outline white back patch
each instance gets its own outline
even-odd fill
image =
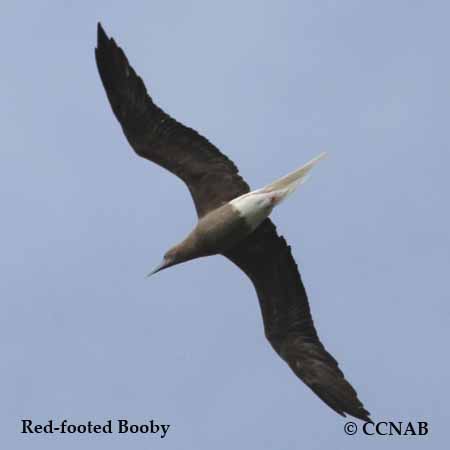
[[[266,218],[269,216],[275,204],[273,200],[273,193],[266,193],[259,191],[254,191],[236,198],[229,202],[230,204],[239,214],[253,230]]]

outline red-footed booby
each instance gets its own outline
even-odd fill
[[[169,250],[164,256],[163,262],[150,275],[166,268],[196,258],[218,254],[222,254],[240,268],[254,284],[262,312],[265,334],[273,348],[286,362],[297,376],[331,408],[343,417],[347,414],[365,421],[371,421],[369,413],[358,398],[355,390],[345,378],[336,361],[327,351],[319,339],[312,319],[308,299],[296,263],[284,238],[278,235],[275,227],[268,217],[275,206],[285,199],[300,184],[305,181],[310,170],[325,154],[320,155],[299,169],[261,189],[250,192],[249,186],[242,178],[233,162],[196,131],[181,124],[161,110],[149,96],[143,82],[130,65],[123,51],[98,23],[98,40],[95,56],[100,76],[111,106],[130,144],[137,154],[163,167],[183,180],[191,193],[199,219],[195,228],[183,241]]]

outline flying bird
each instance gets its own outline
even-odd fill
[[[162,262],[151,274],[191,259],[218,254],[222,254],[240,268],[254,284],[262,313],[265,335],[273,348],[299,378],[333,410],[343,416],[348,414],[364,421],[371,421],[369,413],[358,398],[355,390],[345,378],[336,361],[319,340],[312,318],[306,292],[290,248],[283,237],[278,235],[275,226],[268,217],[274,208],[305,181],[309,171],[324,155],[320,155],[299,169],[260,189],[251,191],[233,162],[200,134],[176,121],[157,106],[149,95],[143,82],[131,66],[123,51],[112,38],[108,37],[99,22],[95,55],[99,74],[111,106],[130,145],[138,155],[163,167],[184,181],[190,191],[198,216],[198,223],[182,242],[174,246],[165,254]]]

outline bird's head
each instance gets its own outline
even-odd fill
[[[148,277],[162,270],[175,265],[183,262],[191,258],[186,258],[184,254],[183,249],[178,245],[168,250],[165,254],[161,263],[151,272],[146,276]]]

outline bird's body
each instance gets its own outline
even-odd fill
[[[233,248],[255,230],[271,213],[274,207],[278,205],[302,183],[306,180],[309,172],[312,168],[325,154],[323,153],[295,171],[263,188],[242,195],[213,210],[204,216],[200,218],[196,226],[183,241],[171,248],[168,253],[169,255],[157,269],[149,274],[150,275],[172,265],[172,261],[175,257],[178,263],[185,262],[195,258],[225,253]]]
[[[192,259],[221,253],[242,270],[254,284],[258,297],[263,318],[265,335],[274,349],[287,363],[298,377],[338,414],[349,414],[366,421],[371,420],[350,383],[346,380],[336,361],[327,351],[319,339],[312,318],[306,293],[292,253],[284,238],[278,235],[275,227],[268,217],[274,207],[304,181],[310,169],[323,155],[318,157],[299,169],[261,189],[251,191],[232,161],[196,131],[181,124],[162,111],[148,94],[143,82],[131,66],[121,48],[107,36],[99,23],[98,28],[98,44],[95,52],[98,70],[112,108],[129,142],[137,154],[167,169],[186,183],[194,202],[199,219],[196,226],[181,243],[174,246],[166,253],[162,264],[152,273]]]

